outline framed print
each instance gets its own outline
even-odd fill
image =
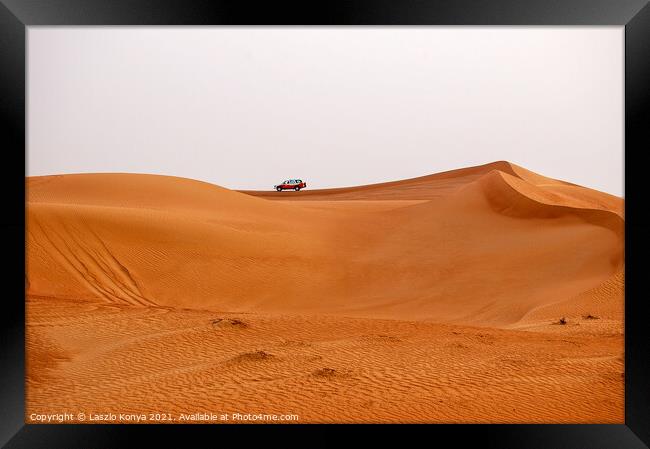
[[[8,189],[3,225],[8,264],[3,276],[14,289],[6,298],[2,329],[3,411],[1,442],[8,447],[114,447],[139,437],[182,442],[186,433],[207,438],[244,437],[250,432],[325,432],[333,426],[353,431],[371,426],[378,435],[407,432],[497,447],[648,447],[648,361],[642,275],[645,241],[642,154],[647,147],[650,9],[645,1],[565,2],[329,2],[312,6],[280,2],[251,7],[240,2],[162,2],[154,9],[146,2],[3,2],[1,9],[3,148],[12,156],[3,180]]]

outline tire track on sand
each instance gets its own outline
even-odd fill
[[[49,246],[53,248],[58,260],[71,274],[77,278],[92,292],[100,298],[110,303],[140,306],[157,306],[155,302],[147,298],[131,273],[115,256],[100,237],[93,231],[88,228],[88,232],[81,232],[74,226],[59,222],[57,227],[44,225],[39,220],[32,216],[29,223],[33,226],[33,239],[39,244]],[[39,235],[43,241],[39,241]]]

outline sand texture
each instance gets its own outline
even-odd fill
[[[26,297],[27,326],[26,421],[35,413],[165,413],[175,416],[195,413],[296,414],[299,422],[510,422],[624,423],[623,335],[624,287],[624,203],[621,198],[546,177],[502,161],[408,180],[349,188],[287,192],[240,192],[189,179],[142,174],[84,174],[27,178]]]

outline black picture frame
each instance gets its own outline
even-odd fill
[[[247,438],[253,427],[207,425],[175,426],[24,424],[24,331],[25,200],[26,68],[25,64],[26,28],[33,25],[548,25],[616,25],[625,27],[625,177],[626,215],[625,376],[625,425],[451,425],[373,426],[372,433],[379,438],[408,429],[409,436],[426,438],[430,441],[450,440],[455,445],[476,441],[483,447],[530,447],[641,448],[650,446],[650,359],[647,343],[649,336],[645,306],[643,257],[648,251],[646,228],[650,221],[643,216],[645,192],[640,184],[647,175],[642,156],[650,147],[650,117],[648,103],[650,92],[650,9],[646,0],[393,0],[272,1],[262,2],[211,0],[0,0],[0,118],[2,154],[9,159],[0,178],[6,214],[0,219],[2,246],[7,264],[1,272],[4,286],[11,286],[3,299],[5,313],[0,313],[0,389],[2,400],[0,415],[0,444],[13,448],[34,447],[128,447],[135,436],[170,443],[182,432],[185,443],[188,431],[195,437],[207,437],[217,445],[221,436]],[[284,442],[282,433],[288,428],[314,433],[319,443],[338,439],[326,426],[294,425],[290,426],[253,426],[256,433],[261,428],[267,437]],[[353,430],[368,428],[356,425]]]

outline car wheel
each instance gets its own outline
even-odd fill
[[[299,191],[300,189],[299,185],[298,187],[297,185],[294,189],[295,191]]]
[[[281,193],[282,189],[281,187],[277,187],[276,189],[279,193],[280,191]]]

